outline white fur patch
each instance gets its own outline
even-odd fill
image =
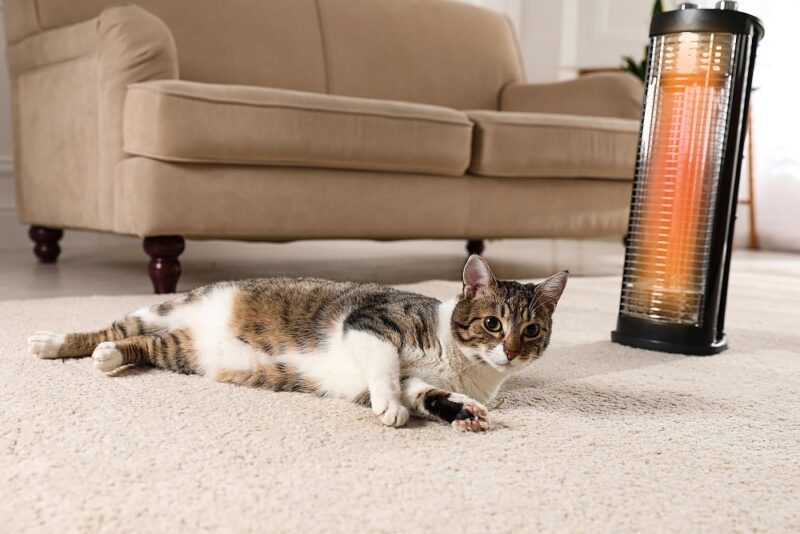
[[[369,390],[373,412],[381,419],[382,423],[388,426],[401,426],[405,424],[409,417],[408,409],[401,403],[400,372],[400,357],[394,345],[367,332],[355,331],[349,331],[343,336],[342,341],[343,348],[349,352],[361,368]]]
[[[29,353],[43,359],[52,359],[58,357],[58,353],[65,340],[65,336],[60,334],[44,331],[38,331],[27,339],[27,343]]]
[[[443,347],[453,342],[452,329],[452,316],[458,300],[454,298],[443,302],[439,305],[438,314],[438,337]]]
[[[317,383],[319,389],[330,395],[354,400],[368,389],[373,406],[382,406],[380,413],[388,412],[390,403],[399,403],[399,358],[393,345],[369,333],[357,331],[349,331],[345,334],[340,324],[335,328],[325,349],[314,353],[292,353],[276,356],[277,360],[293,366],[303,375]],[[395,409],[396,418],[387,417],[387,424],[402,425],[408,419],[407,414],[403,415],[402,406]]]
[[[485,359],[491,364],[495,366],[499,369],[506,370],[504,369],[508,368],[510,363],[506,354],[505,353],[502,343],[500,343],[490,350],[486,352]]]
[[[351,353],[340,339],[333,339],[326,350],[312,353],[288,353],[275,357],[276,361],[282,362],[294,367],[298,372],[316,383],[320,391],[327,395],[353,400],[360,396],[367,388],[367,382],[362,369]]]
[[[94,367],[99,370],[105,373],[112,372],[123,365],[123,357],[120,351],[116,349],[115,343],[110,341],[98,344],[93,353],[92,358],[94,362]]]

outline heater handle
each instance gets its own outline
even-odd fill
[[[663,12],[654,16],[651,21],[650,32],[651,37],[660,35],[687,32],[714,32],[749,35],[754,33],[759,41],[764,35],[763,23],[756,17],[743,12],[727,9],[683,9]]]

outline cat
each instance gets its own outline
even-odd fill
[[[550,341],[553,313],[566,284],[568,271],[559,272],[538,285],[496,280],[486,260],[473,254],[464,266],[462,292],[458,297],[445,301],[370,283],[335,282],[310,278],[272,278],[218,283],[193,290],[163,303],[139,309],[101,331],[62,335],[40,331],[28,339],[29,352],[43,359],[92,356],[95,368],[110,374],[126,365],[149,365],[188,374],[200,374],[222,382],[343,398],[368,405],[385,426],[402,427],[412,415],[447,422],[460,431],[482,431],[490,428],[486,404],[494,398],[504,380],[541,356]]]

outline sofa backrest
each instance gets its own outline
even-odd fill
[[[172,31],[177,43],[181,78],[194,81],[276,87],[344,95],[410,101],[448,106],[460,109],[497,109],[501,87],[524,78],[513,29],[502,15],[453,0],[136,0],[132,1],[163,19]],[[117,0],[5,0],[4,7],[7,40],[13,43],[35,33],[80,22],[98,15],[104,8],[121,3]]]

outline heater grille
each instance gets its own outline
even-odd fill
[[[620,313],[629,316],[678,324],[701,326],[717,195],[730,112],[733,64],[739,36],[728,33],[676,33],[651,38],[642,131],[633,190],[628,242],[623,279]]]

